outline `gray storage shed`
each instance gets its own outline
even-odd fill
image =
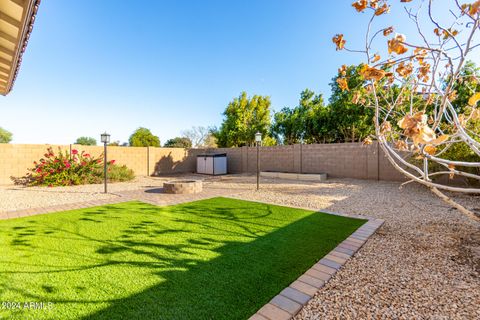
[[[227,174],[227,155],[225,152],[220,154],[203,154],[197,155],[197,173],[201,174],[218,175]]]

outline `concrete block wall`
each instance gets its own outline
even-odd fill
[[[108,146],[107,153],[107,161],[114,160],[116,164],[125,165],[134,171],[136,175],[147,175],[147,169],[146,165],[147,161],[147,154],[145,148],[137,147],[131,147],[127,148],[118,146]],[[93,156],[98,157],[102,155],[104,151],[104,146],[91,146],[75,145],[71,145],[71,149],[75,149],[80,152],[83,151],[92,155]],[[66,147],[69,149],[70,145]]]
[[[210,149],[206,151],[210,152],[221,153],[226,153],[227,155],[227,172],[230,173],[242,173],[243,171],[243,153],[246,151],[242,148],[219,148],[215,149]]]
[[[368,178],[368,155],[371,150],[367,147],[362,147],[355,143],[346,143],[344,144],[302,145],[302,169],[303,173],[326,173],[332,177],[344,177],[364,179]]]
[[[171,148],[160,148],[150,147],[147,148],[148,158],[148,175],[162,175],[174,173],[190,173],[196,171],[196,154],[200,152],[199,150],[195,149]]]
[[[403,181],[404,177],[393,168],[376,144],[365,146],[359,143],[347,143],[343,144],[319,144],[266,147],[260,147],[260,170],[265,171],[300,173],[326,173],[331,177],[343,177],[363,179],[371,179]],[[209,152],[226,153],[228,158],[227,169],[229,173],[251,173],[256,172],[257,149],[253,147],[207,149],[196,149],[141,147],[108,147],[108,159],[115,159],[117,164],[124,165],[134,170],[136,175],[166,175],[174,173],[192,173],[196,171],[196,158],[198,154]],[[0,144],[0,184],[11,184],[11,176],[19,177],[27,174],[27,169],[33,167],[33,161],[38,160],[42,157],[50,145],[34,145]],[[59,147],[63,150],[77,149],[79,152],[84,151],[99,157],[103,152],[103,146],[59,145],[51,145],[56,153]]]
[[[326,173],[331,177],[339,177],[363,179],[381,180],[404,181],[405,177],[395,170],[376,143],[371,145],[365,146],[360,143],[343,143],[341,144],[313,144],[267,147],[260,147],[260,171],[284,172],[301,173]],[[234,170],[249,173],[256,172],[257,149],[254,147],[237,148],[227,149],[228,161],[230,161],[231,150],[241,150],[241,155],[242,161],[241,165],[236,164]],[[229,172],[233,172],[229,167]]]
[[[69,146],[45,145],[19,144],[0,144],[0,184],[12,184],[10,177],[19,177],[23,176],[27,173],[27,169],[34,167],[33,161],[37,161],[44,156],[48,147],[53,147],[54,151],[57,152],[57,147],[61,147],[62,149],[69,148]]]
[[[294,145],[285,146],[265,147],[261,148],[260,157],[260,164],[265,164],[265,168],[261,165],[260,167],[262,171],[273,171],[288,172],[292,173],[295,172],[295,149]],[[254,148],[253,153],[255,154],[254,161],[252,161],[251,172],[256,172],[256,148]]]

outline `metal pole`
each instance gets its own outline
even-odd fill
[[[256,189],[258,192],[259,188],[259,177],[260,173],[259,168],[259,142],[257,142],[257,187]]]
[[[104,142],[104,193],[107,193],[107,144],[108,143]]]

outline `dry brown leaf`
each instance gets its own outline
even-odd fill
[[[431,144],[436,145],[438,145],[448,140],[449,136],[444,134],[445,135],[442,135],[438,137],[432,141],[431,140]]]
[[[425,145],[424,152],[426,153],[433,156],[434,154],[435,156],[436,151],[436,147],[432,145],[427,145],[426,147]]]
[[[396,149],[400,150],[401,151],[408,151],[408,146],[406,142],[402,140],[397,140],[399,141],[396,141],[394,145]]]
[[[455,166],[456,165],[450,164],[449,163],[448,168],[450,171],[449,178],[452,179],[454,178],[454,174]]]
[[[398,122],[400,128],[404,129],[404,133],[407,137],[411,138],[415,146],[422,144],[431,144],[435,141],[436,137],[435,132],[427,125],[428,117],[422,112],[418,112],[412,116],[408,114]]]
[[[469,5],[469,14],[473,16],[480,13],[480,0],[477,0],[477,1]]]
[[[357,104],[359,103],[361,96],[361,95],[358,91],[356,92],[355,92],[352,98],[352,103]]]
[[[396,71],[401,77],[406,78],[413,72],[413,66],[411,63],[407,63],[401,62],[396,69]]]
[[[371,138],[369,137],[365,138],[363,141],[363,145],[371,145],[373,142]]]
[[[377,16],[387,13],[390,11],[390,7],[386,4],[388,3],[384,3],[384,4],[377,9],[376,8],[375,15]]]
[[[388,36],[389,34],[393,33],[394,29],[393,26],[389,26],[391,27],[386,28],[383,30],[383,34],[384,36]]]
[[[388,121],[384,121],[386,122],[383,122],[380,128],[381,135],[382,134],[384,134],[388,132],[391,132],[392,128],[391,123]]]
[[[352,6],[359,12],[360,12],[364,11],[367,8],[368,2],[367,0],[360,0],[353,3],[352,2]]]
[[[476,93],[469,98],[468,103],[470,106],[474,106],[476,105],[479,100],[480,102],[480,92],[478,92]]]
[[[434,132],[431,128],[426,125],[424,125],[416,134],[412,134],[411,137],[414,144],[414,145],[427,144],[434,140],[436,136]]]
[[[457,94],[456,90],[454,90],[448,94],[447,98],[449,101],[453,101],[457,98]]]
[[[407,47],[403,45],[403,42],[405,42],[406,38],[405,36],[401,34],[397,34],[393,39],[388,40],[388,51],[390,55],[393,52],[397,54],[403,54],[408,51]]]
[[[342,50],[344,48],[346,41],[344,38],[343,34],[337,34],[332,38],[332,42],[335,43],[336,47],[336,50]]]
[[[418,70],[418,79],[424,82],[428,82],[429,78],[430,70],[430,64],[422,62],[424,61],[422,60],[421,64],[419,59],[419,62],[421,65]]]
[[[339,88],[343,91],[349,91],[349,89],[347,81],[345,78],[337,78],[337,80],[336,81],[339,86]]]
[[[371,67],[365,63],[359,72],[359,74],[366,80],[370,80],[377,81],[381,79],[385,76],[386,72],[384,70],[373,68],[375,67]]]
[[[403,129],[407,129],[411,130],[414,128],[425,125],[426,124],[428,119],[427,115],[424,114],[424,112],[418,112],[413,115],[408,114],[404,116],[405,117],[398,121],[398,125]]]

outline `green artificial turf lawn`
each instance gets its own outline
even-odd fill
[[[0,319],[110,319],[246,319],[362,225],[365,221],[310,211],[224,198],[215,198],[166,207],[159,207],[139,202],[132,202],[0,221],[0,303]],[[46,308],[34,310],[25,308],[24,302],[44,302]],[[21,309],[13,308],[4,302],[21,302]],[[54,303],[52,309],[48,308],[48,302]]]

